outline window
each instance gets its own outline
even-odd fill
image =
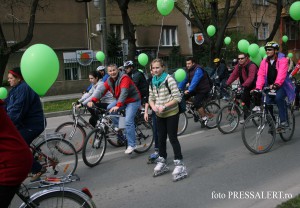
[[[124,36],[123,25],[110,25],[110,31],[114,33],[115,34],[117,35],[115,36],[121,40],[125,39],[124,38]]]
[[[161,45],[164,46],[169,46],[178,45],[177,36],[177,28],[174,26],[164,26],[162,32],[161,41]]]
[[[78,69],[74,67],[72,68],[65,68],[65,80],[78,80],[79,78],[78,74],[79,76]]]
[[[263,6],[269,5],[269,2],[266,0],[253,0],[253,2],[252,0],[253,4],[260,5],[265,5]]]
[[[258,28],[258,30],[255,28],[255,35],[257,36],[258,40],[266,40],[269,35],[269,27],[268,23],[255,23],[255,25],[254,23],[255,27],[259,27]],[[258,25],[260,24],[260,26]]]
[[[288,20],[287,19],[285,26],[286,35],[288,36],[289,40],[298,40],[299,36],[300,25],[296,21]]]

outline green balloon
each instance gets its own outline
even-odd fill
[[[288,40],[288,37],[285,35],[283,37],[282,35],[282,40],[285,44]]]
[[[254,57],[250,57],[250,60],[256,64],[258,66],[260,66],[261,60],[262,62],[262,56],[261,58],[260,54],[258,54]]]
[[[248,48],[248,52],[251,57],[256,57],[256,56],[259,52],[259,46],[256,44],[255,43],[251,44]]]
[[[143,53],[141,53],[138,57],[138,61],[142,66],[146,66],[148,62],[148,58],[147,54]]]
[[[59,71],[59,61],[57,56],[55,52],[48,46],[44,44],[36,44],[31,46],[26,50],[22,56],[21,61],[21,72],[24,79],[29,86],[40,96],[44,96],[49,89],[57,78]]]
[[[263,57],[267,54],[266,53],[264,46],[261,46],[259,49],[259,54],[262,58]]]
[[[177,82],[182,82],[186,77],[186,72],[182,69],[177,69],[175,73],[175,78]]]
[[[6,88],[2,87],[0,87],[0,99],[4,99],[7,98],[8,93]]]
[[[216,29],[214,25],[209,25],[207,28],[207,32],[210,37],[211,37],[216,33]]]
[[[288,57],[291,58],[293,58],[293,53],[288,53]]]
[[[249,45],[250,45],[248,41],[244,39],[241,39],[238,43],[238,48],[241,52],[246,53],[248,53],[248,49]]]
[[[174,0],[157,0],[157,8],[161,15],[166,16],[171,13],[174,7]]]
[[[103,62],[105,59],[105,55],[102,51],[98,51],[96,54],[96,59],[101,62]]]
[[[293,3],[290,7],[289,12],[292,19],[296,21],[300,20],[300,1],[297,1]]]
[[[231,38],[230,37],[226,37],[224,40],[224,42],[227,46],[228,45],[231,43]]]

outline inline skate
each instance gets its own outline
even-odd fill
[[[186,167],[181,160],[174,160],[174,163],[175,167],[173,173],[172,171],[173,179],[174,182],[177,181],[181,180],[187,177],[188,175]]]
[[[167,166],[166,161],[163,157],[158,157],[157,160],[157,164],[154,169],[154,172],[153,177],[159,176],[169,171],[169,167]]]

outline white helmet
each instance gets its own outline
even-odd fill
[[[100,71],[105,70],[105,66],[98,66],[96,70],[96,71]]]

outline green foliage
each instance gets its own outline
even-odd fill
[[[108,57],[116,57],[118,55],[118,51],[122,50],[121,46],[121,42],[120,38],[114,33],[112,32],[108,34],[107,41],[107,53]]]
[[[277,206],[276,208],[299,208],[300,206],[300,195],[299,195],[295,197],[294,198],[287,201]]]
[[[43,108],[44,106],[44,111],[45,113],[54,112],[70,110],[73,102],[75,102],[79,99],[71,99],[69,100],[65,100],[55,101],[45,102]]]

